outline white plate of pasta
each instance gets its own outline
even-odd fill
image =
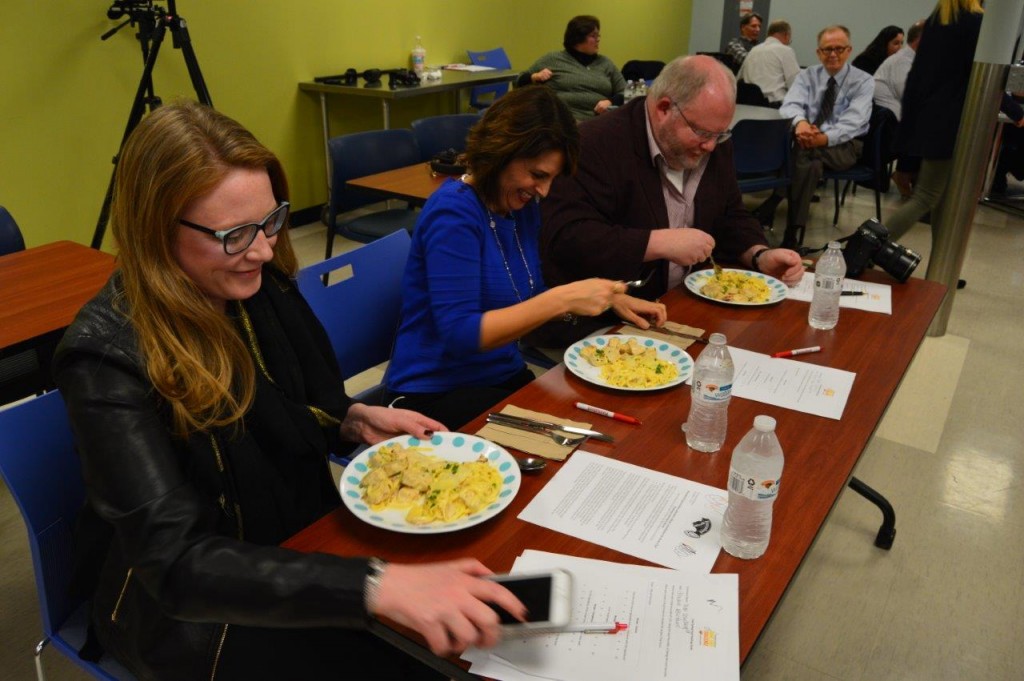
[[[495,516],[508,506],[519,490],[521,475],[514,458],[502,447],[477,436],[459,433],[438,432],[429,441],[406,435],[389,439],[363,451],[352,460],[342,473],[339,486],[343,502],[360,520],[383,529],[412,534],[430,534],[451,532],[474,526]]]
[[[600,386],[629,391],[648,391],[665,389],[682,383],[692,374],[693,360],[686,352],[674,344],[647,337],[622,334],[587,337],[567,348],[564,355],[564,361],[568,370],[580,378]]]
[[[730,305],[751,306],[759,306],[775,304],[785,299],[787,295],[787,287],[780,280],[762,273],[730,268],[723,268],[722,277],[716,279],[712,269],[702,270],[689,274],[684,281],[686,287],[694,294],[705,299]]]

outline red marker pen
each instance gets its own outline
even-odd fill
[[[596,407],[580,402],[576,402],[575,406],[580,409],[588,412],[597,414],[635,425],[641,425],[641,421],[634,417]]]
[[[813,347],[802,348],[778,352],[771,355],[772,358],[785,358],[805,354],[815,353],[821,351],[821,346],[811,346]]]

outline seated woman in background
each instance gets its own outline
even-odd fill
[[[574,172],[579,152],[578,126],[561,100],[546,87],[530,86],[512,91],[492,105],[468,135],[466,156],[468,175],[447,181],[429,198],[418,221],[403,281],[402,320],[386,379],[388,402],[435,417],[455,430],[533,379],[519,351],[516,340],[547,321],[567,315],[597,316],[611,307],[625,320],[647,329],[647,316],[663,325],[666,317],[664,305],[626,296],[624,283],[592,278],[546,290],[541,277],[538,243],[540,216],[538,201],[547,194],[554,176]]]
[[[853,60],[852,66],[873,75],[884,60],[901,49],[904,42],[904,31],[898,26],[891,25],[883,28],[867,47]]]
[[[604,112],[612,105],[612,99],[624,92],[626,83],[621,73],[609,59],[598,54],[600,39],[600,22],[596,17],[583,15],[572,18],[566,28],[563,41],[564,50],[551,52],[539,58],[528,70],[521,75],[517,84],[543,83],[554,90],[567,106],[575,119],[586,120]]]
[[[110,223],[119,247],[118,269],[102,291],[84,307],[64,337],[55,356],[55,377],[66,401],[81,458],[88,499],[76,529],[78,545],[88,550],[79,579],[92,601],[92,627],[99,644],[141,679],[327,679],[344,669],[346,678],[434,678],[431,671],[364,630],[371,616],[382,615],[420,632],[437,654],[446,654],[473,645],[493,645],[500,637],[498,617],[486,602],[494,602],[520,616],[525,609],[508,590],[480,577],[490,571],[473,559],[421,565],[386,565],[375,559],[296,553],[278,545],[341,503],[325,457],[348,442],[373,443],[404,432],[426,439],[443,424],[410,411],[354,404],[348,398],[327,336],[291,280],[297,266],[286,229],[288,189],[280,161],[239,124],[208,107],[190,102],[163,106],[141,122],[126,142],[116,172]]]

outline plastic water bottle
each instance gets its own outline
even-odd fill
[[[642,79],[638,79],[636,82],[634,92],[634,97],[641,98],[646,97],[647,93],[647,89],[646,82]]]
[[[411,61],[412,69],[418,76],[422,76],[425,69],[426,59],[426,51],[421,42],[421,36],[416,36],[416,44],[411,53]]]
[[[626,85],[624,91],[624,102],[628,102],[635,97],[635,85],[633,80],[627,80]]]
[[[714,452],[719,450],[724,442],[727,430],[727,412],[731,396],[734,373],[734,365],[726,343],[725,334],[715,333],[710,336],[709,344],[700,355],[695,363],[691,390],[691,405],[687,421],[683,426],[688,447],[703,452]]]
[[[725,513],[721,534],[722,547],[728,553],[741,559],[754,559],[764,554],[770,541],[773,504],[778,494],[784,462],[784,454],[775,432],[776,420],[770,416],[760,415],[754,418],[754,426],[733,449],[728,480],[729,503]]]
[[[810,305],[808,321],[811,326],[817,329],[828,330],[836,326],[839,316],[839,307],[843,281],[846,273],[846,264],[839,243],[831,240],[825,253],[818,261],[815,267],[813,298]]]

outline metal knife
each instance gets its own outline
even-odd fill
[[[664,327],[652,327],[646,330],[655,333],[679,337],[694,341],[700,343],[707,344],[709,341],[702,337],[672,330]],[[627,323],[625,326],[638,329],[639,327]]]
[[[585,435],[593,439],[613,443],[614,438],[601,432],[557,423],[541,421],[502,413],[490,413],[487,417],[487,421],[492,423],[510,425],[526,425],[544,428],[552,430],[557,430],[580,435]]]

